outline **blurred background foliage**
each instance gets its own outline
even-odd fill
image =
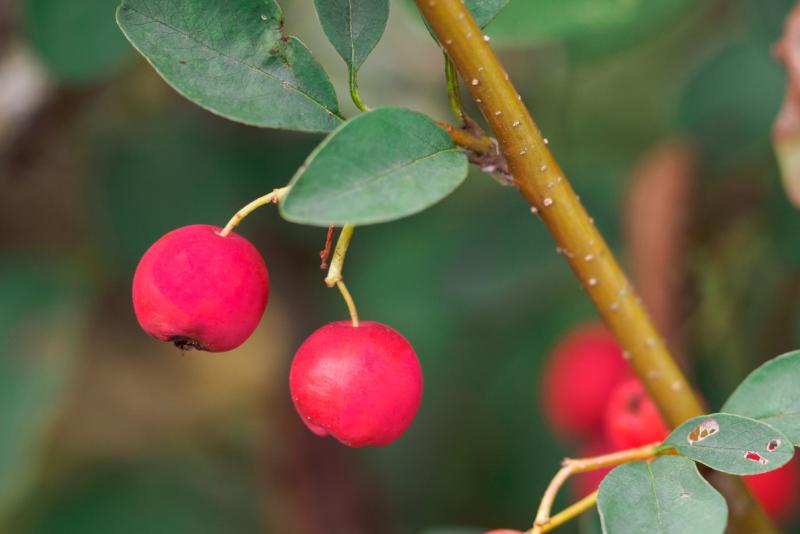
[[[421,357],[427,386],[420,414],[405,438],[385,449],[351,450],[309,434],[293,412],[286,382],[291,355],[301,340],[324,322],[342,319],[346,312],[337,294],[325,290],[317,262],[325,231],[283,223],[274,210],[263,209],[240,228],[263,252],[272,273],[271,303],[256,336],[228,355],[182,354],[148,338],[138,329],[128,298],[137,259],[156,238],[174,227],[194,223],[222,224],[245,202],[287,182],[320,137],[242,127],[211,115],[181,99],[134,53],[114,24],[115,0],[7,0],[0,4],[0,371],[0,531],[18,533],[415,533],[448,525],[525,528],[560,458],[577,451],[548,432],[539,407],[538,378],[548,351],[565,331],[597,317],[545,230],[514,192],[475,172],[460,190],[432,210],[400,222],[357,229],[347,267],[347,279],[364,317],[391,324],[410,339]],[[785,75],[769,51],[793,2],[786,0],[513,0],[487,31],[590,213],[628,267],[665,335],[713,409],[750,370],[766,359],[800,345],[800,214],[789,205],[779,183],[769,133],[784,91]],[[361,89],[370,106],[401,105],[449,120],[440,53],[408,1],[395,0],[386,36],[361,71]],[[309,0],[283,0],[289,31],[302,37],[332,76],[343,103],[346,97],[346,70],[323,35]],[[583,533],[595,530],[591,515],[580,522]]]

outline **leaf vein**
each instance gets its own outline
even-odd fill
[[[138,10],[131,6],[127,6],[130,10],[137,13],[152,23],[159,24],[188,39],[194,42],[198,45],[230,61],[262,74],[278,82],[282,86],[293,90],[318,106],[325,112],[333,116],[338,118],[338,115],[325,104],[303,90],[294,84],[277,76],[270,72],[223,53],[207,43],[180,29],[170,24],[165,21],[159,20],[148,14]],[[132,25],[135,26],[144,26],[146,23]]]

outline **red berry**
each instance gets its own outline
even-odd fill
[[[649,396],[640,380],[634,377],[623,382],[615,388],[607,404],[605,414],[605,426],[606,438],[613,448],[619,450],[633,448],[664,440],[670,433],[658,409]]]
[[[589,324],[575,329],[559,342],[553,351],[543,372],[542,399],[545,415],[556,432],[564,436],[573,437],[598,436],[602,430],[605,406],[615,386],[631,374],[620,348],[610,331],[598,324]]]
[[[146,332],[159,340],[172,342],[180,348],[193,348],[214,352],[231,350],[244,342],[252,333],[261,319],[268,299],[269,281],[267,269],[263,259],[253,245],[242,237],[232,233],[225,237],[219,236],[220,228],[205,225],[193,225],[177,229],[165,235],[149,248],[140,261],[133,280],[133,304],[138,321]]]
[[[742,477],[756,499],[764,508],[768,515],[776,521],[787,522],[797,514],[797,504],[800,500],[800,464],[795,457],[790,462],[778,469],[762,474]]]
[[[293,402],[304,423],[317,435],[324,436],[329,434],[344,444],[353,447],[387,445],[401,436],[412,422],[420,404],[423,386],[423,380],[419,361],[412,347],[403,336],[383,324],[372,322],[363,322],[356,328],[348,320],[325,325],[313,333],[300,347],[292,363],[290,374],[290,388]]]

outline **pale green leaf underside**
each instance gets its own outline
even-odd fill
[[[727,506],[723,497],[700,475],[694,462],[686,458],[675,456],[664,456],[650,462],[638,462],[621,465],[608,474],[600,485],[598,497],[598,508],[604,533],[611,534],[716,534],[724,532],[727,516]]]
[[[282,35],[283,14],[275,0],[124,0],[117,12],[117,23],[134,46],[176,90],[197,104],[221,116],[250,125],[306,131],[330,131],[340,124],[336,94],[326,74],[302,42]]]
[[[448,135],[425,115],[401,108],[381,108],[359,115],[330,134],[309,157],[290,183],[291,190],[279,207],[283,217],[294,222],[321,226],[351,224],[368,224],[390,221],[419,212],[450,194],[465,179],[467,172],[467,159],[464,153],[455,148]]]
[[[385,29],[389,13],[389,5],[388,0],[314,0],[315,7],[325,34],[338,53],[351,68],[358,70],[379,41]]]
[[[786,434],[796,446],[800,446],[800,351],[795,351],[778,357],[764,364],[750,374],[739,386],[724,405],[722,411],[749,417],[769,424]]]
[[[690,419],[678,427],[669,435],[664,444],[675,448],[678,452],[687,457],[719,471],[740,475],[749,475],[762,473],[776,469],[787,463],[794,455],[794,447],[786,435],[768,424],[745,417],[724,413],[717,413]]]

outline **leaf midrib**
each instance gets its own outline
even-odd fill
[[[172,25],[164,21],[154,18],[150,15],[136,9],[128,4],[126,8],[153,22],[164,26],[187,38],[188,39],[228,60],[262,74],[276,81],[283,87],[288,87],[309,100],[318,106],[327,113],[337,118],[339,117],[326,105],[318,100],[295,85],[271,73],[256,66],[245,62],[233,56],[230,56],[214,48],[205,42],[196,38],[183,30]]]
[[[348,4],[348,12],[347,21],[348,31],[350,38],[351,59],[350,64],[351,69],[357,68],[355,66],[355,46],[353,30],[352,13],[352,4],[353,0],[347,0]]]
[[[655,475],[652,470],[652,464],[648,461],[646,464],[653,494],[655,499],[657,520],[660,528],[660,532],[666,532],[666,528],[663,519],[661,510],[661,506],[658,494],[656,490]]]
[[[448,152],[459,152],[457,148],[452,147],[446,149],[440,150],[422,157],[416,158],[403,163],[403,164],[388,169],[383,172],[369,176],[364,180],[353,182],[349,187],[343,188],[339,187],[335,193],[327,196],[321,201],[316,203],[307,203],[307,207],[315,208],[323,204],[329,204],[331,200],[343,197],[361,189],[368,187],[378,181],[384,179],[390,175],[412,165]]]

